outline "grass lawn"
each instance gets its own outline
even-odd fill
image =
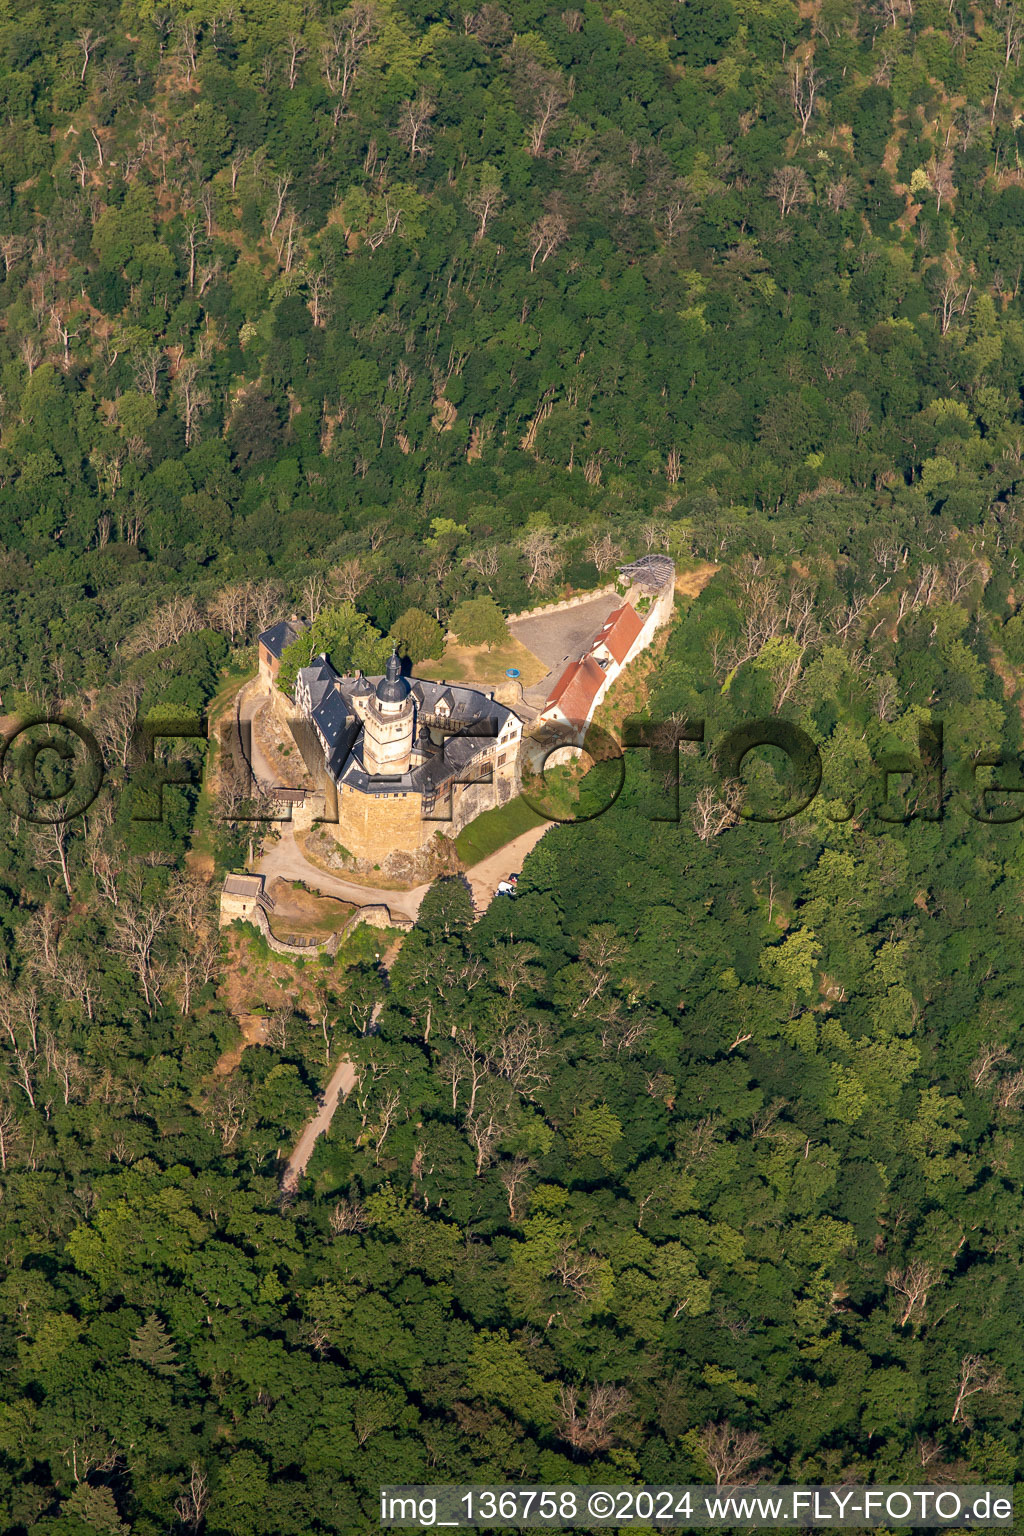
[[[502,806],[483,813],[473,821],[459,834],[455,845],[459,857],[467,867],[471,867],[498,850],[523,833],[543,824],[546,818],[537,814],[522,797],[517,797]]]
[[[491,650],[485,646],[475,647],[461,645],[453,636],[449,636],[441,660],[418,663],[413,672],[432,681],[466,682],[479,685],[496,686],[506,682],[506,669],[518,668],[523,686],[528,687],[540,680],[548,670],[545,664],[521,643],[510,636],[508,642]]]

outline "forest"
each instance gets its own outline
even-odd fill
[[[69,821],[34,819],[3,779],[0,833],[0,1527],[14,1536],[310,1536],[375,1529],[382,1482],[1016,1482],[1022,1470],[1024,1070],[1020,814],[1024,648],[1024,170],[1024,16],[1011,0],[634,0],[630,7],[366,0],[0,4],[0,690],[5,744],[24,717],[61,713],[94,733],[107,767],[102,794]],[[139,812],[163,765],[136,761],[134,724],[221,709],[255,667],[256,633],[292,610],[360,657],[436,655],[447,628],[600,586],[624,559],[660,549],[705,575],[630,697],[609,695],[598,724],[621,739],[629,714],[656,748],[627,747],[623,790],[601,814],[551,828],[524,865],[517,896],[477,916],[458,872],[436,881],[385,975],[364,929],[331,960],[276,962],[255,929],[216,927],[219,877],[243,864],[254,829],[213,791],[202,737],[167,749],[192,775],[162,787],[160,820]],[[821,752],[822,790],[797,816],[769,819],[792,785],[770,750],[724,778],[714,749],[735,726],[774,715],[804,730]],[[342,1054],[359,1074],[294,1196],[281,1192],[281,1162]],[[262,984],[265,1044],[239,1050],[238,990]],[[664,777],[679,744],[679,812]]]

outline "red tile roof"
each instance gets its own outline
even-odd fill
[[[603,643],[607,648],[617,663],[622,664],[643,626],[643,621],[630,604],[626,604],[609,615],[602,629],[592,642],[594,648]]]
[[[557,705],[563,716],[571,722],[579,723],[588,719],[596,695],[605,680],[605,673],[594,657],[588,654],[579,661],[571,663],[562,674],[551,693],[545,705],[545,710]]]

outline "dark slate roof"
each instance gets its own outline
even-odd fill
[[[299,675],[309,689],[311,709],[314,715],[333,685],[336,675],[333,668],[324,655],[315,656],[308,668],[301,669]]]
[[[279,660],[284,650],[297,639],[300,633],[308,627],[306,621],[288,619],[279,621],[259,635],[259,642],[275,659]]]
[[[314,706],[312,713],[313,722],[318,728],[325,741],[329,743],[337,740],[351,714],[341,690],[335,685],[331,685],[324,693],[319,703]]]
[[[491,721],[493,726],[492,734],[497,734],[510,712],[505,708],[474,689],[448,684],[439,684],[415,678],[411,682],[411,689],[414,697],[427,715],[435,714],[439,703],[444,699],[451,712],[449,723],[459,729],[468,729],[474,722]]]
[[[448,723],[454,731],[445,735],[443,747],[431,741],[427,728],[417,731],[416,749],[427,754],[426,760],[401,776],[384,779],[368,776],[362,760],[362,723],[355,711],[353,699],[374,690],[380,698],[379,685],[388,679],[339,677],[327,657],[317,656],[299,675],[310,694],[312,718],[326,744],[326,765],[332,778],[370,794],[416,793],[430,795],[453,776],[461,776],[470,763],[498,736],[512,712],[474,689],[416,679],[402,680],[420,710],[429,716],[443,697],[452,711]]]
[[[376,696],[379,701],[386,703],[401,703],[410,695],[410,685],[402,674],[402,668],[396,646],[387,664],[385,674],[376,685]]]

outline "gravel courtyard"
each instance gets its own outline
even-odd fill
[[[543,704],[554,682],[566,664],[580,654],[608,616],[623,601],[615,592],[599,595],[573,608],[510,621],[509,627],[515,638],[548,666],[548,673],[538,683],[524,690],[524,696],[530,703]]]

